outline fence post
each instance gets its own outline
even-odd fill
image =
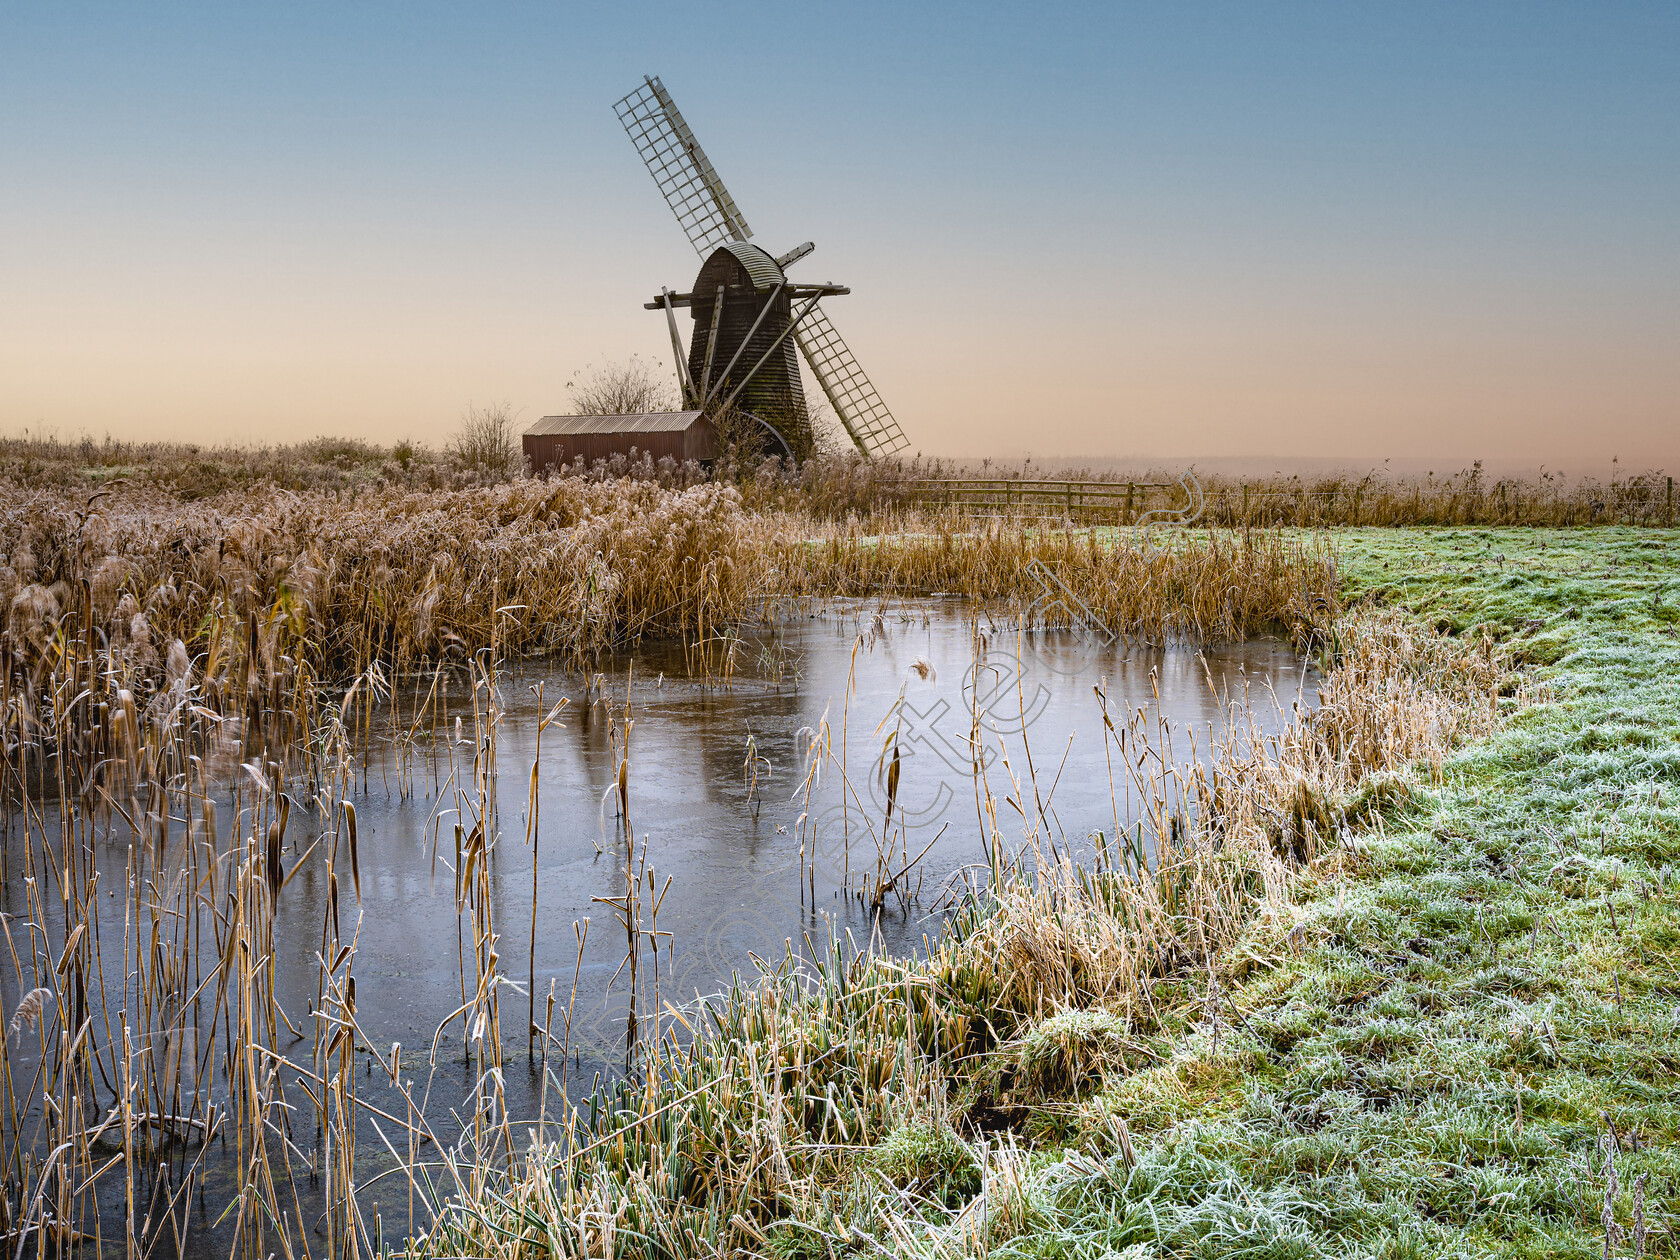
[[[1670,475],[1667,479],[1665,521],[1668,526],[1673,526],[1673,504],[1674,478]]]
[[[1136,484],[1128,482],[1127,487],[1127,492],[1122,512],[1121,525],[1129,522],[1131,517],[1134,489]]]

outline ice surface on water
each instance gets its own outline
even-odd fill
[[[878,614],[875,605],[836,606],[789,618],[738,643],[731,680],[695,679],[682,646],[649,644],[604,671],[598,689],[586,691],[582,674],[530,664],[503,678],[495,787],[501,828],[490,869],[501,971],[520,988],[502,993],[507,1103],[514,1118],[534,1117],[542,1073],[526,1058],[524,1028],[533,879],[524,823],[540,710],[565,695],[570,703],[541,741],[534,973],[540,1024],[551,982],[559,997],[558,1036],[576,973],[579,978],[570,1039],[582,1081],[623,1064],[627,994],[624,929],[601,900],[625,894],[625,834],[607,794],[617,769],[606,709],[631,705],[630,818],[663,899],[658,919],[658,998],[680,1006],[753,972],[753,954],[773,964],[808,936],[820,946],[833,932],[860,945],[906,952],[940,930],[939,893],[984,863],[970,734],[978,710],[985,770],[1009,845],[1024,843],[1026,820],[1000,801],[1017,792],[1057,852],[1089,852],[1091,833],[1130,818],[1116,747],[1105,747],[1095,685],[1103,685],[1117,725],[1141,706],[1174,729],[1174,755],[1204,754],[1245,702],[1263,731],[1276,730],[1317,680],[1283,642],[1262,640],[1224,648],[1146,647],[1083,631],[1017,632],[959,604],[928,602]],[[472,945],[458,933],[454,878],[453,793],[438,799],[453,764],[460,783],[470,780],[472,715],[464,684],[456,686],[438,740],[413,762],[414,795],[402,796],[388,739],[368,748],[367,793],[357,798],[362,901],[339,890],[344,938],[359,931],[355,962],[360,1020],[377,1046],[401,1042],[416,1063],[463,994],[457,951]],[[281,1002],[296,1023],[315,1000],[320,927],[329,894],[318,859],[301,865],[280,896],[276,932]],[[887,789],[879,758],[887,730],[896,731],[900,759],[891,870],[923,854],[900,886],[920,891],[908,908],[892,897],[878,916],[850,893],[874,874]],[[441,1134],[473,1086],[456,1029],[448,1033],[430,1109]],[[827,764],[808,804],[803,787],[809,739],[826,721],[846,774]],[[286,840],[288,866],[306,852],[319,825],[296,814]],[[123,845],[100,853],[102,888],[123,887]],[[26,915],[20,888],[7,885],[3,910]],[[573,923],[591,921],[580,968]],[[466,743],[451,741],[456,715],[465,715]],[[756,788],[747,764],[749,739],[758,759]],[[368,1098],[383,1096],[378,1079],[366,1080]]]
[[[1034,776],[1047,824],[1040,829],[1064,851],[1086,849],[1091,831],[1112,832],[1115,812],[1094,684],[1104,684],[1115,719],[1143,705],[1178,729],[1175,748],[1187,759],[1186,727],[1195,728],[1200,751],[1226,727],[1228,704],[1248,698],[1263,728],[1273,730],[1294,701],[1305,674],[1285,643],[1261,640],[1228,648],[1144,648],[1073,631],[1017,633],[1001,628],[977,642],[970,614],[959,606],[932,604],[874,619],[872,610],[829,610],[744,642],[729,685],[685,679],[682,649],[648,647],[610,673],[586,703],[579,675],[527,669],[505,681],[498,747],[502,831],[493,869],[504,971],[524,982],[532,880],[523,822],[538,712],[534,686],[541,678],[547,703],[564,693],[572,703],[542,740],[536,970],[539,995],[552,979],[568,994],[577,960],[573,921],[591,920],[573,1026],[573,1044],[609,1063],[623,1042],[624,988],[606,989],[624,954],[624,931],[600,899],[625,893],[624,840],[614,801],[601,805],[616,771],[605,706],[622,711],[628,685],[635,724],[630,746],[630,814],[660,887],[672,877],[658,917],[661,997],[680,1004],[752,971],[752,953],[773,963],[808,933],[820,944],[832,930],[892,949],[910,949],[939,928],[934,895],[966,865],[984,863],[969,736],[978,699],[987,777],[1000,799]],[[459,1002],[452,878],[445,867],[430,875],[432,799],[388,800],[376,791],[360,809],[365,897],[357,965],[365,1018],[407,1045],[431,1036],[436,1020]],[[842,890],[874,873],[887,788],[877,760],[890,714],[900,750],[894,850],[915,857],[945,828],[906,882],[921,889],[919,904],[875,916]],[[847,782],[829,765],[811,801],[803,838],[816,874],[801,876],[804,751],[826,715],[836,759],[844,752]],[[299,877],[282,909],[302,926],[319,924],[324,889]],[[749,733],[760,758],[753,804],[745,765]],[[1020,817],[1008,808],[999,816],[1012,844],[1025,835]],[[302,949],[292,964],[312,977],[312,957]],[[440,845],[452,859],[448,823]]]

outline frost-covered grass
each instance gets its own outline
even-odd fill
[[[1680,604],[1680,563],[1669,535],[1630,531],[1419,530],[1347,533],[1340,541],[1346,594],[1406,607],[1455,635],[1483,626],[1537,666],[1552,695],[1447,763],[1442,785],[1415,789],[1315,866],[1297,888],[1299,925],[1286,935],[1262,921],[1216,970],[1223,1017],[1183,1020],[1180,1034],[1159,1046],[1164,1062],[1108,1084],[1070,1123],[1065,1154],[1026,1180],[1025,1224],[999,1251],[1016,1256],[1590,1256],[1677,1253],[1680,1218]],[[1125,1119],[1134,1159],[1111,1136]]]

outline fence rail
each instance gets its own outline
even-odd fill
[[[1612,485],[1602,494],[1577,498],[1519,483],[1500,482],[1486,487],[1442,487],[1431,495],[1422,487],[1369,486],[1361,482],[1269,488],[1242,482],[1204,490],[1205,508],[1199,519],[1209,524],[1389,524],[1415,522],[1467,524],[1633,524],[1674,527],[1676,520],[1673,476]],[[947,507],[972,515],[1009,515],[1126,525],[1150,513],[1183,508],[1186,488],[1181,482],[998,478],[924,478],[894,482],[898,500],[931,507]]]
[[[953,507],[970,513],[1051,516],[1080,520],[1111,518],[1126,524],[1146,509],[1164,507],[1174,491],[1182,492],[1178,482],[1103,482],[1070,480],[966,479],[921,479],[901,483],[907,498],[924,505]]]

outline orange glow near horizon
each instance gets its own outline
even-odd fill
[[[950,15],[881,6],[864,21],[816,12],[758,14],[778,53],[750,93],[691,71],[728,42],[715,23],[676,5],[660,21],[515,4],[493,14],[414,14],[377,5],[308,18],[209,10],[154,20],[69,5],[0,25],[0,166],[0,432],[241,444],[288,442],[323,435],[442,443],[469,405],[505,400],[530,419],[567,409],[567,379],[609,359],[670,360],[663,320],[640,304],[662,284],[685,288],[698,266],[612,115],[611,102],[652,67],[664,77],[767,249],[818,242],[794,277],[851,285],[828,309],[920,452],[928,456],[1399,461],[1581,469],[1680,466],[1680,11],[1430,7],[1267,17],[1243,6],[1062,15],[987,9],[955,34]]]

